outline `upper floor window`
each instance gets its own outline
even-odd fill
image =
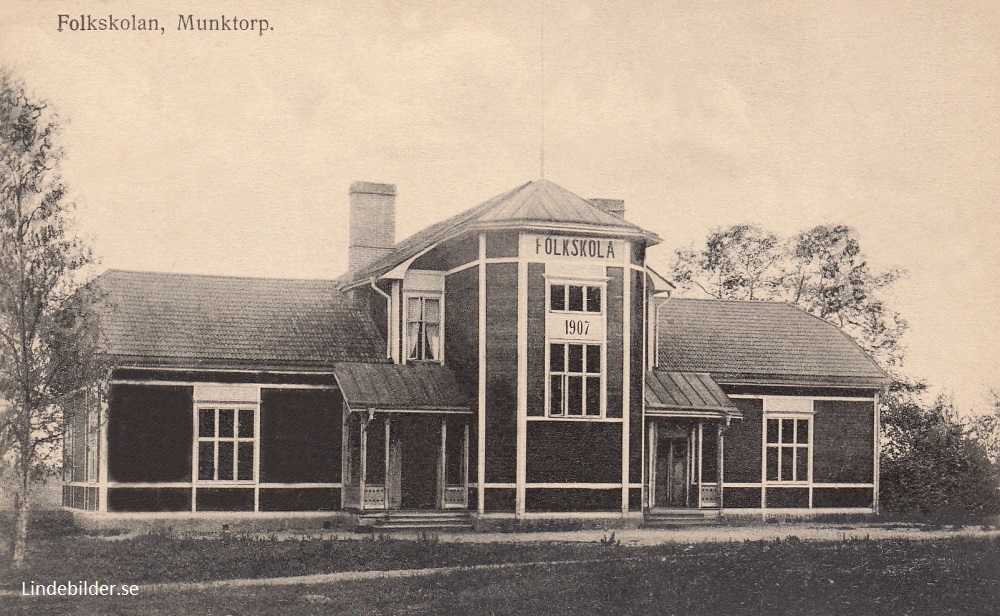
[[[602,313],[602,287],[593,285],[567,284],[550,284],[550,311],[584,312],[597,313]]]
[[[440,361],[442,356],[441,349],[441,332],[442,310],[440,297],[420,296],[408,296],[406,302],[406,330],[407,338],[406,345],[408,361]]]
[[[601,409],[602,387],[602,372],[601,368],[602,344],[549,343],[548,396],[548,411],[550,416],[567,417],[600,417],[602,413]]]

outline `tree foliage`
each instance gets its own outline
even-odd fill
[[[741,224],[722,229],[716,229],[708,235],[704,249],[681,249],[676,252],[672,273],[674,281],[683,288],[696,288],[713,297],[720,299],[769,299],[775,295],[775,288],[781,279],[781,265],[783,253],[777,236],[752,224]]]
[[[984,451],[993,464],[1000,466],[1000,390],[991,387],[988,391],[989,405],[985,412],[976,413],[965,420],[968,432],[971,438],[975,440]]]
[[[900,363],[902,355],[901,339],[908,325],[886,300],[887,294],[904,273],[897,268],[874,272],[863,253],[855,231],[844,225],[820,225],[784,239],[753,224],[739,224],[711,231],[703,247],[676,250],[671,266],[671,277],[682,291],[696,290],[718,299],[765,300],[788,302],[838,326],[847,333],[886,369],[892,370]]]
[[[28,94],[24,85],[6,71],[0,69],[0,401],[0,444],[6,469],[13,475],[15,487],[15,534],[13,542],[13,561],[20,566],[24,559],[28,508],[32,484],[50,467],[61,439],[63,423],[58,404],[59,398],[90,378],[97,365],[92,325],[88,325],[90,303],[87,293],[78,293],[81,274],[92,261],[91,249],[75,234],[72,216],[74,207],[58,169],[63,153],[58,144],[59,120],[46,103]]]
[[[970,513],[994,513],[1000,511],[1000,496],[997,470],[982,442],[970,433],[970,423],[959,416],[949,398],[940,396],[930,404],[921,404],[920,395],[926,393],[926,384],[897,384],[887,393],[887,402],[883,407],[881,475],[882,503],[891,511],[945,514]]]

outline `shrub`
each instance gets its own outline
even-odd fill
[[[970,436],[948,398],[940,397],[931,405],[923,404],[918,396],[898,392],[888,395],[883,413],[883,453],[881,461],[881,501],[886,508],[895,512],[917,512],[923,514],[988,514],[1000,511],[1000,482],[995,468],[980,441]]]

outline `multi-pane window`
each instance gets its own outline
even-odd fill
[[[768,418],[766,425],[766,477],[769,482],[804,482],[809,480],[810,418]]]
[[[601,287],[590,285],[564,284],[550,284],[550,311],[556,311],[583,312],[598,313],[602,312]]]
[[[407,359],[413,361],[441,361],[441,301],[440,297],[412,296],[407,298],[407,319],[406,323],[407,341]]]
[[[601,400],[602,383],[601,368],[601,354],[602,348],[600,344],[549,343],[549,393],[548,408],[550,416],[567,417],[577,416],[598,417],[602,415]]]
[[[198,409],[198,481],[252,481],[254,477],[255,425],[255,411],[251,408],[211,408],[203,407]]]

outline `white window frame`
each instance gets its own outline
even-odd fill
[[[445,335],[445,299],[443,293],[426,291],[404,292],[401,311],[403,347],[402,358],[404,363],[444,363]],[[438,300],[439,304],[439,324],[438,357],[434,359],[419,359],[411,358],[409,352],[410,348],[409,317],[409,303],[411,299],[420,299],[423,307],[423,302],[428,299]]]
[[[548,340],[546,344],[546,416],[555,419],[566,419],[579,420],[604,418],[606,409],[605,398],[606,371],[604,366],[606,355],[605,344],[591,341],[570,341]],[[583,381],[582,388],[582,408],[583,414],[573,415],[566,413],[568,402],[568,379],[574,376],[581,377]],[[587,394],[586,381],[597,377],[600,383],[599,402],[599,410],[597,414],[587,414]],[[572,345],[583,346],[582,353],[583,372],[572,372],[568,370],[569,354],[568,347]],[[566,368],[562,371],[551,371],[551,345],[562,345],[564,349],[564,364]],[[586,346],[594,346],[599,347],[601,369],[597,372],[588,372]],[[562,396],[559,402],[560,412],[553,412],[554,402],[552,395],[551,380],[553,376],[560,376],[562,383]]]
[[[546,311],[559,314],[599,315],[604,316],[606,305],[606,284],[597,282],[590,280],[571,280],[551,279],[546,280]],[[568,309],[569,299],[569,286],[578,286],[583,287],[583,299],[584,309],[578,311]],[[558,286],[565,287],[565,296],[567,308],[560,310],[553,310],[551,307],[551,292],[553,286]],[[600,310],[596,311],[587,310],[587,307],[590,302],[588,288],[596,288],[600,290]]]
[[[765,446],[763,454],[763,477],[766,484],[776,486],[807,486],[811,483],[812,473],[813,425],[813,415],[809,414],[785,413],[764,413],[763,436],[762,440]],[[783,442],[782,437],[785,420],[792,420],[796,422],[807,422],[807,443],[798,442],[798,424],[794,422],[792,427],[793,437],[792,442]],[[782,457],[782,449],[792,449],[792,478],[788,479],[783,478]],[[777,479],[769,478],[769,454],[772,449],[777,449]],[[768,421],[778,421],[777,442],[768,441]],[[798,470],[797,460],[800,455],[806,455],[806,477],[797,477]]]
[[[193,454],[193,473],[194,483],[202,485],[252,485],[256,483],[258,475],[259,437],[260,432],[259,425],[260,417],[259,406],[251,404],[213,403],[197,403],[194,408],[195,444]],[[233,442],[233,461],[234,479],[218,479],[219,463],[219,442]],[[202,479],[200,471],[201,445],[204,441],[213,443],[213,479]],[[239,443],[252,443],[253,449],[250,460],[251,479],[239,479]],[[219,437],[220,411],[231,410],[234,414],[233,437]],[[250,411],[254,419],[253,437],[239,437],[239,419],[240,411]],[[213,436],[202,436],[200,430],[200,419],[202,410],[214,410],[215,427]]]
[[[604,334],[601,340],[591,340],[569,339],[554,332],[546,331],[544,359],[544,410],[546,419],[565,421],[592,421],[606,419],[607,405],[607,278],[576,278],[565,276],[545,275],[545,314],[562,314],[587,315],[604,320]],[[596,376],[600,383],[600,408],[598,414],[571,415],[563,412],[553,413],[551,378],[555,375],[563,375],[561,409],[566,410],[566,396],[568,395],[567,376],[584,376],[583,393],[583,410],[586,410],[586,379]],[[583,354],[584,372],[579,373],[566,371],[552,373],[551,367],[551,347],[554,343],[564,345],[564,366],[568,367],[568,345],[580,345],[584,347]],[[562,310],[551,310],[551,292],[553,286],[564,286],[568,304],[568,286],[584,286],[584,311]],[[599,373],[586,372],[586,345],[599,346],[601,367]],[[601,300],[600,310],[596,312],[586,310],[589,299],[586,287],[600,288]]]

